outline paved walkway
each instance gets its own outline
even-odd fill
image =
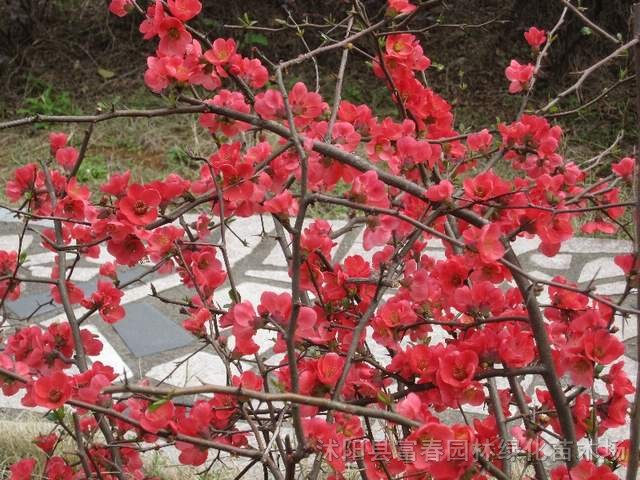
[[[175,273],[167,275],[152,275],[126,289],[122,301],[128,315],[112,327],[94,315],[85,326],[99,336],[104,345],[103,352],[96,359],[114,367],[121,374],[133,379],[145,377],[178,386],[195,385],[201,383],[225,383],[225,371],[222,363],[212,351],[202,348],[202,344],[179,326],[184,317],[175,306],[164,304],[150,297],[150,283],[165,297],[182,299],[187,292],[180,284],[179,276]],[[548,258],[537,252],[537,242],[521,239],[516,242],[514,248],[525,268],[538,278],[547,279],[560,274],[583,285],[592,281],[599,293],[615,296],[624,290],[623,272],[613,263],[613,255],[631,251],[629,241],[577,238],[566,242],[556,257]],[[273,224],[265,218],[264,229],[258,217],[234,221],[231,227],[234,234],[228,234],[228,248],[233,271],[242,297],[258,304],[261,292],[268,288],[277,292],[289,290],[290,283],[283,256],[273,237]],[[47,286],[32,284],[26,285],[19,301],[8,303],[11,325],[20,325],[19,318],[28,316],[38,309],[32,320],[44,325],[65,318],[59,306],[51,304]],[[26,266],[34,277],[50,277],[54,259],[54,254],[41,248],[36,234],[29,233],[25,238],[28,256]],[[95,287],[100,264],[111,258],[104,250],[98,259],[83,259],[75,269],[73,278],[85,292],[90,293]],[[635,376],[637,361],[634,356],[637,333],[634,322],[623,323],[623,319],[617,319],[620,334],[626,345],[625,365],[629,374]],[[20,225],[7,210],[0,210],[0,251],[17,249],[17,233]],[[350,254],[359,254],[368,259],[372,256],[362,247],[362,231],[355,230],[340,239],[335,260],[339,260]],[[263,346],[261,352],[273,364],[280,359],[273,356],[270,349],[269,334],[256,343]],[[0,395],[0,408],[21,408],[18,396],[7,398]],[[124,282],[150,267],[143,265],[132,270],[122,270],[120,277]],[[444,248],[435,242],[426,252],[437,259],[444,258]],[[220,305],[228,304],[227,289],[221,286],[216,298]],[[624,429],[612,432],[612,438],[626,438]],[[380,349],[376,354],[384,361],[386,350]],[[344,221],[334,221],[334,229],[344,225]],[[544,304],[549,300],[542,295],[539,300]],[[187,359],[177,370],[176,363]],[[46,226],[48,222],[39,222],[39,226]],[[529,383],[528,390],[532,390],[533,384]]]

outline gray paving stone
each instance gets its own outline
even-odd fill
[[[638,361],[637,352],[637,347],[638,337],[634,337],[629,339],[624,342],[625,346],[625,354],[629,357],[636,361]]]
[[[51,295],[47,292],[43,292],[38,294],[26,295],[22,295],[18,300],[6,302],[7,307],[17,316],[21,318],[29,317],[38,308],[36,315],[40,315],[58,310],[62,307],[56,304],[47,304],[51,299]],[[42,305],[42,307],[38,309]]]
[[[167,317],[154,307],[146,303],[132,303],[124,307],[126,313],[125,317],[114,325],[115,329],[134,356],[141,357],[186,346],[194,343],[195,339],[179,325]]]
[[[30,315],[41,305],[46,305],[37,310],[37,316],[47,313],[53,312],[61,309],[61,305],[55,304],[46,304],[51,300],[51,296],[48,290],[46,291],[29,295],[22,295],[18,300],[7,302],[7,307],[17,316],[23,318]],[[123,284],[140,275],[150,267],[139,267],[123,270],[118,272],[118,277]],[[76,284],[84,293],[85,297],[91,296],[97,290],[97,281],[94,280],[86,282],[76,282]]]

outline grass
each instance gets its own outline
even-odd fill
[[[207,132],[197,126],[197,116],[173,116],[148,119],[116,119],[96,125],[82,166],[78,175],[80,181],[87,182],[93,191],[112,173],[130,169],[134,181],[145,182],[174,172],[189,178],[197,177],[198,171],[186,154],[185,147],[192,148],[194,154],[208,157],[214,148],[214,144]],[[48,156],[48,135],[50,131],[61,130],[70,133],[70,144],[79,147],[82,141],[86,126],[78,125],[41,125],[25,127],[0,132],[0,177],[7,179],[16,168],[30,162],[36,162]],[[148,94],[142,97],[136,92],[128,101],[114,97],[107,108],[142,108],[161,105],[161,101]],[[57,110],[55,114],[70,114]],[[91,108],[87,107],[82,111],[91,112]],[[32,114],[37,112],[31,111],[24,114]],[[2,187],[1,199],[4,191]]]
[[[12,416],[10,420],[5,420],[6,417],[0,417],[0,470],[0,479],[8,479],[10,474],[9,468],[12,464],[22,459],[31,457],[37,459],[38,467],[42,466],[45,460],[45,454],[31,441],[35,436],[51,433],[54,424],[29,413],[20,413],[16,416]],[[202,473],[202,468],[187,467],[180,465],[173,465],[167,457],[156,452],[143,453],[144,471],[147,477],[155,477],[161,480],[190,480],[196,478],[203,480],[231,480],[240,469],[232,466],[226,467],[217,466],[208,472]],[[68,437],[58,448],[57,452],[74,452],[75,446]],[[34,478],[41,478],[41,472],[36,470]],[[68,461],[75,462],[77,458],[70,455]]]
[[[33,414],[21,413],[16,416],[12,416],[10,420],[0,419],[0,450],[0,479],[8,478],[10,465],[21,459],[29,457],[33,457],[40,461],[44,460],[44,454],[32,443],[32,439],[41,434],[46,434],[50,433],[53,424],[46,421],[36,421]]]
[[[196,116],[174,116],[149,119],[117,119],[96,125],[84,162],[78,174],[79,181],[87,183],[92,191],[97,192],[99,186],[113,172],[131,170],[133,181],[144,182],[175,172],[189,179],[197,178],[199,166],[190,160],[186,148],[190,149],[195,155],[208,157],[215,149],[215,144],[208,133],[198,125]],[[631,140],[639,135],[628,102],[607,102],[602,108],[583,110],[577,115],[559,120],[565,133],[562,146],[562,153],[568,161],[581,162],[610,146],[620,130],[626,130],[625,137],[603,162],[603,167],[590,172],[593,179],[608,174],[610,162],[618,159],[630,150]],[[59,91],[43,81],[28,77],[28,95],[18,111],[19,115],[48,114],[63,115],[94,111],[98,106],[102,111],[125,108],[150,108],[163,105],[163,101],[143,87],[105,94],[106,100],[93,105],[83,104],[68,91]],[[79,146],[83,138],[85,125],[38,125],[0,132],[0,177],[7,178],[15,168],[29,162],[37,161],[48,155],[48,133],[53,130],[64,130],[71,133],[71,144]],[[364,85],[357,78],[345,83],[344,98],[356,102],[364,102],[376,107],[380,116],[393,115],[395,111],[383,86]],[[455,107],[456,125],[461,132],[476,130],[481,126],[492,126],[504,119],[486,117],[486,112],[464,102]],[[348,213],[347,208],[331,205],[315,205],[309,210],[312,217],[345,218]],[[506,113],[517,108],[520,99],[507,95],[503,108]],[[512,176],[514,171],[504,162],[498,162],[495,168],[501,175]],[[564,111],[580,105],[576,98],[565,98],[560,106]],[[335,193],[339,195],[348,190],[348,185],[341,181]],[[323,86],[330,89],[333,79],[328,75],[322,79]],[[0,201],[4,201],[4,189],[0,189]],[[583,215],[581,219],[589,219],[590,215]],[[601,128],[605,121],[608,128]]]
[[[17,111],[20,115],[34,115],[38,114],[47,115],[71,115],[79,112],[75,104],[71,92],[63,90],[58,91],[51,85],[30,75],[27,78],[27,84],[26,89],[28,93],[24,99],[23,104]]]

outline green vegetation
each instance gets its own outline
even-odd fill
[[[40,79],[28,76],[27,83],[27,90],[30,94],[23,100],[23,106],[17,110],[19,114],[26,115],[34,115],[38,114],[45,115],[70,115],[78,112],[70,92],[64,90],[60,91],[55,90],[53,86]]]

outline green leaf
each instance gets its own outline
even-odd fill
[[[154,412],[169,401],[167,398],[163,398],[165,399],[160,399],[156,401],[149,405],[148,409],[150,412]]]
[[[379,392],[377,396],[379,401],[385,405],[389,406],[393,404],[393,400],[391,396],[384,392]]]
[[[588,36],[592,34],[593,33],[591,29],[592,28],[586,27],[588,26],[583,26],[580,31],[582,35]]]
[[[47,413],[46,418],[51,421],[56,423],[60,423],[64,421],[65,417],[65,412],[64,407],[59,407],[59,408],[55,410],[51,410],[51,411]]]
[[[252,32],[247,32],[245,36],[245,43],[249,45],[259,45],[265,47],[269,45],[268,40],[266,36],[260,33]]]
[[[238,291],[233,289],[230,289],[229,291],[229,295],[230,299],[236,303],[241,303],[241,297]]]
[[[115,77],[116,73],[110,70],[102,68],[98,68],[97,71],[98,75],[99,75],[104,79],[106,80]]]

